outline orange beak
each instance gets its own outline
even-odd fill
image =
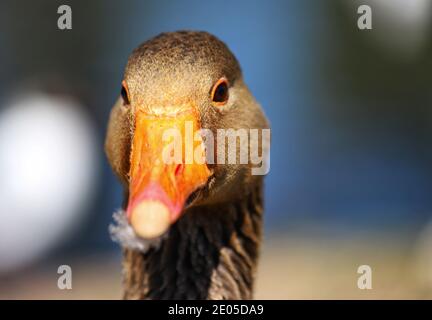
[[[149,114],[138,108],[135,118],[135,129],[132,143],[128,208],[127,209],[127,216],[136,234],[143,238],[155,238],[165,233],[174,222],[180,217],[187,198],[193,192],[205,184],[210,176],[210,172],[205,163],[205,147],[199,135],[194,135],[199,129],[199,122],[195,110],[182,108],[181,112],[171,114],[165,113],[161,115]],[[193,156],[199,155],[197,160]]]

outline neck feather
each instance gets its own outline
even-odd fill
[[[251,299],[254,279],[262,230],[262,182],[260,181],[244,198],[228,203],[210,206],[203,206],[189,209],[176,224],[172,226],[167,236],[158,248],[153,248],[145,253],[125,248],[124,255],[124,299]]]

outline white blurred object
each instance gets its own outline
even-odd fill
[[[80,105],[68,98],[40,93],[29,93],[10,102],[0,113],[0,269],[1,273],[31,262],[59,243],[77,226],[93,190],[97,161],[95,135],[92,126]]]
[[[372,31],[362,31],[365,36],[373,36],[389,53],[402,58],[413,58],[422,50],[429,39],[431,32],[432,6],[432,1],[428,0],[357,0],[355,1],[346,1],[345,3],[349,4],[351,8],[355,6],[355,13],[360,5],[369,5],[372,10]]]

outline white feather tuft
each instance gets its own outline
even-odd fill
[[[112,240],[120,244],[122,247],[140,251],[144,253],[148,251],[151,248],[159,248],[160,245],[165,236],[165,234],[157,238],[151,239],[144,239],[136,235],[133,229],[127,220],[125,211],[120,209],[113,213],[114,223],[109,225],[109,232]]]

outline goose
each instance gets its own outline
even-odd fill
[[[200,31],[178,31],[160,34],[137,47],[130,55],[125,69],[120,95],[110,113],[105,144],[106,155],[113,170],[123,186],[125,199],[120,210],[114,213],[115,223],[110,226],[111,237],[123,247],[123,299],[252,299],[260,245],[262,237],[263,203],[263,175],[253,174],[251,163],[226,163],[223,152],[218,162],[197,161],[187,162],[183,154],[180,163],[168,163],[160,160],[169,143],[164,139],[164,133],[173,128],[184,134],[187,122],[198,132],[205,129],[215,133],[218,129],[256,129],[269,130],[269,123],[263,111],[245,84],[238,61],[225,44],[213,35]],[[209,154],[216,147],[201,135],[193,143],[195,152]],[[259,152],[265,157],[268,153],[267,134],[259,146]],[[242,144],[237,143],[235,152]]]

